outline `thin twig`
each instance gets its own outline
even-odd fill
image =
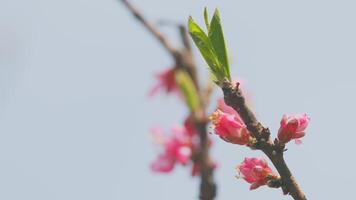
[[[281,177],[282,183],[282,189],[285,194],[289,194],[296,200],[306,200],[306,197],[297,183],[296,179],[293,176],[286,163],[284,159],[284,145],[279,144],[277,140],[273,143],[270,136],[270,132],[268,128],[263,127],[261,123],[257,120],[253,112],[247,106],[243,95],[241,91],[238,86],[231,83],[227,81],[225,81],[222,86],[222,88],[224,95],[224,99],[226,103],[237,111],[246,125],[251,134],[255,137],[257,141],[255,145],[255,148],[259,149],[265,153],[269,158],[272,162]]]
[[[179,25],[179,29],[183,45],[182,49],[174,48],[169,42],[160,32],[154,25],[144,18],[142,14],[131,4],[126,0],[120,0],[126,7],[143,26],[146,27],[151,34],[158,39],[158,40],[165,48],[174,60],[177,68],[182,69],[188,72],[193,81],[198,92],[200,97],[202,97],[203,93],[200,88],[197,74],[196,70],[196,66],[193,59],[190,42],[187,31],[183,25]],[[207,123],[206,116],[205,112],[206,106],[202,98],[200,98],[200,106],[196,114],[193,115],[195,119],[194,118],[195,126],[199,132],[200,142],[200,147],[197,158],[197,162],[199,162],[200,168],[200,174],[201,180],[200,189],[200,193],[199,197],[203,200],[213,200],[216,195],[216,185],[213,178],[213,169],[210,162],[209,149],[209,143],[207,131]]]
[[[145,19],[141,13],[130,3],[126,0],[121,0],[121,1],[126,7],[134,16],[138,21],[142,23],[142,25],[146,27],[153,36],[157,38],[159,41],[166,49],[170,54],[175,54],[176,50],[177,51],[173,46],[173,45],[169,43],[169,42],[158,30],[155,26]]]
[[[189,38],[189,36],[185,26],[183,25],[179,25],[179,29],[182,41],[182,43],[183,43],[186,50],[190,52],[191,52],[191,44]]]

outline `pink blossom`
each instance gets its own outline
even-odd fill
[[[243,162],[239,165],[236,168],[236,169],[240,176],[241,177],[249,183],[251,184],[250,189],[251,190],[257,189],[259,187],[266,184],[269,179],[269,178],[273,177],[277,177],[277,176],[268,165],[266,161],[264,159],[252,158],[245,158]]]
[[[280,123],[280,127],[278,133],[278,138],[280,142],[285,143],[289,142],[290,140],[295,139],[297,144],[301,142],[299,139],[305,135],[305,132],[304,132],[307,127],[310,120],[310,118],[305,114],[300,114],[296,115],[292,115],[288,116],[284,114]]]
[[[157,90],[163,90],[167,93],[174,93],[178,92],[178,87],[176,83],[175,76],[175,67],[173,67],[171,68],[163,71],[158,74],[157,75],[157,82],[155,86],[149,91],[148,96],[152,97],[154,95],[159,91]]]
[[[186,165],[190,160],[193,152],[193,148],[192,139],[187,131],[184,127],[177,126],[172,128],[172,135],[169,137],[165,136],[160,128],[153,129],[153,136],[156,142],[162,146],[164,150],[158,157],[158,158],[151,166],[151,170],[158,172],[169,172],[173,170],[175,164],[179,164]]]
[[[246,126],[237,112],[232,108],[228,106],[224,103],[223,99],[220,99],[218,105],[218,109],[212,114],[211,119],[214,125],[214,130],[217,135],[221,138],[227,142],[229,142],[235,144],[237,144],[244,145],[249,143],[251,137],[249,132],[246,127]]]

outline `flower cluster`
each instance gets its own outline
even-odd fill
[[[251,145],[255,140],[248,130],[245,124],[238,113],[231,107],[225,104],[224,100],[220,99],[218,102],[218,106],[214,113],[210,116],[215,134],[225,141],[230,143],[242,145]],[[269,181],[279,179],[278,175],[272,171],[265,160],[256,158],[245,158],[245,160],[236,168],[240,176],[249,183],[251,184],[250,189],[252,190],[264,185],[268,184]],[[310,118],[305,114],[298,114],[294,115],[283,115],[277,137],[279,143],[284,144],[294,139],[298,145],[301,141],[299,139],[305,135],[305,129],[307,128]]]

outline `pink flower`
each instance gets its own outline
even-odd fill
[[[244,145],[249,143],[251,136],[244,123],[238,113],[232,108],[228,106],[224,103],[223,99],[219,99],[218,109],[212,114],[211,119],[214,125],[214,130],[217,135],[224,140],[231,143],[236,144]]]
[[[178,92],[178,87],[176,83],[175,76],[175,67],[173,67],[171,68],[163,71],[158,74],[157,75],[158,82],[156,84],[153,88],[149,91],[148,96],[152,97],[152,96],[156,94],[158,90],[163,90],[167,93],[173,93]]]
[[[310,120],[310,118],[305,114],[300,114],[296,115],[292,115],[288,116],[284,114],[280,123],[280,127],[278,133],[278,138],[280,142],[285,143],[289,142],[290,140],[295,139],[297,144],[302,142],[298,139],[305,135],[305,132],[304,132],[307,127]]]
[[[169,172],[173,170],[175,164],[179,164],[186,165],[190,160],[193,152],[193,148],[192,139],[187,131],[184,127],[177,126],[172,129],[172,135],[169,137],[165,136],[160,128],[153,129],[153,134],[154,140],[164,148],[164,151],[159,155],[157,160],[152,163],[151,167],[152,170],[158,172]]]
[[[241,177],[249,183],[251,183],[250,190],[252,190],[256,189],[261,186],[266,184],[269,179],[270,178],[274,177],[278,177],[272,170],[264,159],[252,158],[245,158],[243,162],[239,165],[236,168],[236,169],[240,176]]]

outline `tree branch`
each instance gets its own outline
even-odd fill
[[[205,111],[206,107],[202,97],[203,93],[199,86],[199,83],[196,71],[196,66],[193,59],[190,42],[187,31],[184,26],[180,25],[179,29],[183,45],[182,44],[183,48],[181,49],[176,48],[170,44],[168,40],[163,36],[156,27],[143,17],[143,15],[131,4],[126,0],[120,0],[126,7],[143,26],[155,37],[156,37],[161,44],[168,52],[173,58],[175,62],[177,68],[187,71],[192,79],[199,94],[200,98],[200,105],[197,113],[193,113],[195,125],[199,133],[200,141],[200,148],[198,154],[197,162],[199,162],[200,167],[201,171],[200,174],[201,180],[200,189],[200,193],[199,197],[203,200],[213,200],[216,195],[216,185],[213,178],[213,169],[210,164],[209,147],[209,143],[207,131],[207,123]]]
[[[198,160],[199,158],[198,162],[200,162],[201,168],[200,176],[201,176],[200,190],[200,194],[199,196],[201,200],[212,200],[215,198],[216,194],[216,185],[213,178],[213,166],[211,165],[209,153],[209,143],[207,131],[207,123],[200,120],[196,122],[200,138],[200,150]]]
[[[268,128],[264,128],[260,122],[256,118],[253,112],[246,106],[245,100],[241,91],[239,88],[239,84],[235,85],[226,80],[221,87],[223,91],[225,103],[230,106],[237,111],[246,125],[251,134],[257,139],[256,143],[254,147],[264,152],[272,162],[281,177],[282,183],[282,189],[285,194],[289,194],[296,200],[306,200],[306,197],[297,183],[296,179],[293,176],[286,163],[284,159],[284,144],[279,144],[277,140],[273,143],[270,136],[270,132]]]

